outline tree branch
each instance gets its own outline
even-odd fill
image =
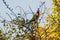
[[[7,6],[7,2],[6,4],[5,0],[2,0],[6,7],[13,13],[15,17],[17,17],[15,13],[14,14],[13,9],[10,8],[8,4]]]

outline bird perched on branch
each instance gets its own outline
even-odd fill
[[[36,22],[38,19],[40,15],[40,7],[46,2],[43,2],[39,7],[37,10],[36,14],[33,15],[32,19],[28,22],[23,25],[28,24],[32,22]]]
[[[36,14],[33,15],[32,19],[28,22],[23,25],[29,24],[33,22],[36,22],[38,19],[40,15],[40,12],[39,7],[36,13]]]
[[[34,14],[31,20],[30,21],[30,22],[35,21],[39,18],[40,14],[40,12],[39,7],[36,13],[37,14]]]

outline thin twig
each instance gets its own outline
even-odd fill
[[[10,18],[11,19],[13,18],[7,13],[6,13]]]
[[[6,23],[10,25],[11,25],[11,22],[7,20],[6,21],[5,18],[1,17],[1,15],[0,18],[2,18],[3,20],[0,20],[2,22],[4,19],[5,20],[5,24]]]
[[[8,4],[7,6],[7,2],[6,4],[5,0],[2,0],[6,7],[13,13],[15,17],[17,17],[15,13],[14,14],[13,9],[10,8]]]
[[[29,7],[30,9],[33,15],[34,15],[34,13],[31,8],[29,5]]]
[[[38,20],[41,21],[42,20],[44,16],[42,16],[41,19]],[[45,9],[43,13],[44,14],[46,9]],[[45,5],[44,4],[44,6],[45,6]],[[40,15],[41,15],[41,14],[40,13]]]
[[[22,9],[25,15],[26,19],[27,19],[27,18],[26,14],[24,10],[21,6],[17,6],[16,9],[18,7]]]
[[[41,5],[40,4],[39,8],[46,3],[44,2],[42,3],[41,1]]]

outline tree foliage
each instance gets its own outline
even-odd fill
[[[34,17],[36,17],[36,14],[32,11],[32,9],[30,8],[31,11],[33,16],[31,20],[28,20],[26,16],[27,14],[25,13],[24,9],[22,8],[23,11],[24,12],[25,17],[24,16],[21,16],[21,14],[20,13],[18,13],[18,16],[14,13],[14,11],[12,10],[13,9],[8,6],[7,2],[5,0],[2,0],[5,5],[7,7],[7,9],[9,9],[12,12],[13,16],[15,16],[15,18],[13,20],[12,17],[9,15],[9,13],[6,13],[10,17],[11,20],[10,21],[6,20],[0,16],[4,20],[1,20],[1,23],[3,23],[3,29],[2,28],[0,28],[0,40],[60,40],[60,18],[59,18],[60,17],[60,1],[59,0],[54,0],[52,1],[53,2],[53,7],[52,10],[54,11],[46,17],[46,24],[44,26],[39,26],[39,24],[41,22],[41,20],[43,18],[44,15],[43,15],[45,12],[46,11],[46,8],[44,12],[40,12],[39,17],[40,17],[40,19],[39,18],[36,18],[35,20]],[[45,2],[42,3],[42,5],[39,8],[41,8],[42,5],[44,5]],[[32,19],[34,19],[34,21],[31,21]],[[21,8],[20,6],[17,7]],[[45,5],[44,7],[46,7]],[[3,31],[3,29],[5,30]],[[42,14],[42,15],[41,14]],[[42,17],[41,16],[42,16]],[[26,17],[26,18],[25,17]]]

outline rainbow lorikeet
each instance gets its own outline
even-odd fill
[[[38,8],[38,9],[35,15],[33,15],[32,20],[31,18],[30,22],[35,21],[37,21],[40,15],[40,10],[39,9],[41,8]],[[44,1],[41,6],[40,4],[40,7],[45,3]]]
[[[35,23],[37,21],[40,15],[40,12],[39,7],[36,13],[36,14],[33,15],[32,19],[28,22],[23,25],[25,25],[30,23],[34,21]]]
[[[33,17],[30,21],[30,22],[35,21],[39,18],[40,14],[39,7],[36,13],[36,14],[33,15]]]

